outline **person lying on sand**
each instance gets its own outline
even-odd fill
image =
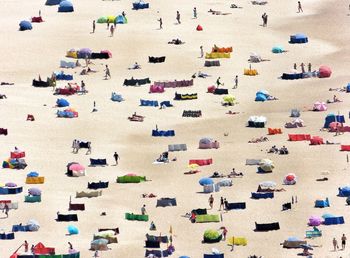
[[[130,70],[141,69],[141,66],[136,62],[135,62],[132,67],[128,68]]]
[[[229,178],[234,177],[243,177],[243,173],[241,172],[237,173],[235,170],[235,168],[233,168],[231,172],[230,171],[230,175],[229,173],[228,176]]]
[[[333,91],[344,92],[346,91],[346,87],[342,87],[344,88],[329,88],[329,91]]]
[[[251,140],[247,142],[249,143],[256,143],[269,141],[270,140],[266,137],[262,136],[259,138],[254,138]]]
[[[235,4],[231,4],[230,8],[235,8],[233,9],[238,8],[244,8],[239,6],[238,6]]]
[[[210,75],[203,73],[200,71],[198,73],[198,77],[203,78],[210,77]]]
[[[146,198],[151,198],[158,197],[152,193],[148,194],[146,193],[141,195],[143,196],[141,197]]]
[[[229,110],[226,114],[233,115],[241,113],[239,112]]]
[[[4,94],[0,94],[0,99],[7,99],[7,96]]]
[[[14,83],[2,82],[1,81],[1,85],[14,85]]]
[[[214,178],[221,178],[225,177],[224,174],[221,173],[220,175],[219,172],[215,171],[212,176],[209,177]]]
[[[173,39],[173,40],[168,42],[168,44],[173,44],[178,45],[183,44],[185,43],[180,40],[181,39],[176,38],[178,39]]]

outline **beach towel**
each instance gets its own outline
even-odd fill
[[[255,222],[256,227],[256,231],[264,231],[279,230],[280,228],[280,227],[278,222],[271,223],[267,223],[259,224]]]
[[[274,198],[274,192],[258,193],[256,193],[252,192],[251,194],[251,198],[254,199],[261,199]]]
[[[178,151],[187,151],[187,145],[185,144],[170,144],[172,145],[168,145],[168,150],[169,152]]]
[[[125,219],[135,221],[133,220],[140,221],[146,221],[146,223],[149,219],[149,216],[147,215],[142,215],[130,213],[125,213]]]
[[[68,209],[69,211],[73,210],[77,210],[84,211],[85,209],[85,205],[84,203],[80,204],[76,203],[77,204],[69,203],[69,207]]]
[[[61,222],[77,221],[78,221],[78,217],[77,214],[57,214],[57,218],[56,221]]]
[[[26,180],[26,184],[43,184],[45,181],[45,177],[27,177]]]
[[[195,159],[189,160],[189,165],[193,164],[197,164],[199,166],[203,166],[210,165],[214,162],[213,161],[210,157],[210,159]]]
[[[109,184],[108,180],[107,182],[98,181],[100,182],[88,182],[88,189],[93,189],[95,190],[103,188],[108,188]]]
[[[160,63],[165,62],[166,57],[165,56],[157,57],[149,56],[149,63]]]
[[[175,131],[173,130],[169,130],[165,131],[161,130],[152,130],[152,136],[155,137],[171,137],[175,136]]]

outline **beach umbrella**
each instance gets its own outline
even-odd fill
[[[326,103],[317,101],[317,102],[314,103],[313,110],[320,111],[325,111],[327,110],[327,106]]]
[[[235,100],[235,97],[231,95],[227,95],[223,97],[223,99],[225,102],[233,104]]]
[[[274,169],[274,165],[272,160],[268,159],[262,159],[259,164],[261,169],[266,172],[270,172]]]
[[[322,221],[322,219],[320,217],[316,216],[311,216],[309,219],[309,223],[307,223],[311,226],[317,226],[321,225]]]
[[[214,183],[213,179],[206,177],[204,177],[199,180],[199,184],[203,186],[206,185],[210,185],[214,184]]]
[[[297,183],[296,182],[296,175],[294,173],[290,173],[286,175],[284,179],[284,183],[289,185]]]
[[[74,171],[81,171],[85,170],[85,167],[78,163],[73,163],[75,164],[71,164],[69,167],[69,170]]]
[[[7,187],[17,187],[17,184],[12,182],[9,182],[4,185]]]
[[[28,177],[38,177],[39,175],[39,173],[37,172],[31,171],[33,172],[28,173],[27,176]]]
[[[37,188],[30,188],[28,191],[30,195],[36,196],[40,196],[41,194],[41,190]]]
[[[272,188],[276,187],[277,184],[273,181],[264,181],[259,184],[261,187],[268,188]]]
[[[40,227],[39,223],[35,220],[34,219],[30,219],[27,224],[29,229],[29,231],[38,231]]]
[[[69,225],[67,228],[69,234],[71,235],[75,235],[79,233],[79,231],[77,227],[72,225]]]
[[[326,78],[331,76],[332,72],[331,68],[327,66],[323,65],[321,67],[320,65],[319,72],[319,77],[322,78]]]
[[[91,244],[96,245],[107,245],[108,244],[108,240],[106,239],[101,238],[99,239],[93,240],[91,243]]]

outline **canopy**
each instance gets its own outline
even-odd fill
[[[214,183],[213,179],[206,177],[204,177],[199,180],[199,184],[203,186],[206,185],[210,185],[214,184]]]
[[[272,188],[276,187],[277,184],[273,181],[264,181],[259,184],[261,187],[268,188]]]
[[[31,30],[32,30],[32,26],[31,22],[24,20],[22,21],[21,21],[19,25],[20,27],[20,31]]]
[[[322,78],[327,78],[331,76],[332,72],[331,68],[327,66],[323,65],[321,67],[320,65],[319,72],[319,77]]]

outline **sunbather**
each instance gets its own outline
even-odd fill
[[[237,173],[235,170],[235,169],[234,167],[228,176],[229,178],[234,177],[240,176],[241,178],[243,175],[243,173],[241,172]]]
[[[198,77],[203,78],[209,77],[210,75],[203,73],[200,71],[198,73]]]
[[[1,85],[14,85],[14,83],[2,82],[1,81]]]
[[[135,69],[133,70],[137,69],[141,69],[141,67],[136,61],[131,68],[127,68],[130,69]]]
[[[7,96],[4,94],[0,94],[0,99],[7,99]]]

